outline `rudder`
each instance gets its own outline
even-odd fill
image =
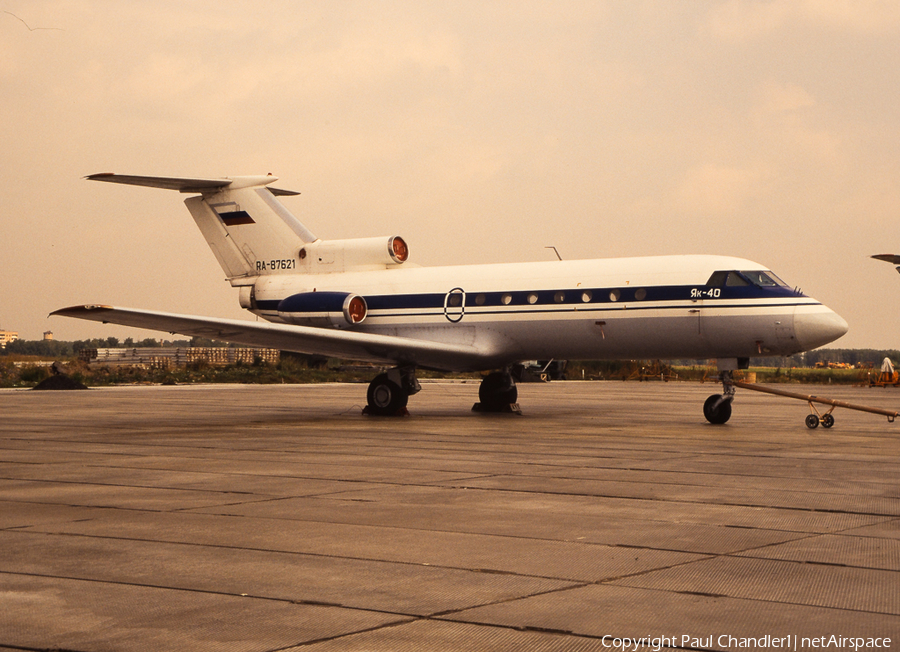
[[[318,239],[280,203],[269,189],[261,185],[235,189],[229,187],[212,194],[206,193],[186,200],[185,204],[228,278],[234,284],[240,284],[239,279],[253,276],[297,272],[297,252],[302,246]]]

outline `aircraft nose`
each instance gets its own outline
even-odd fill
[[[845,320],[836,313],[822,306],[822,310],[810,313],[796,313],[794,319],[794,329],[797,339],[803,350],[811,350],[832,342],[847,333],[849,326]]]

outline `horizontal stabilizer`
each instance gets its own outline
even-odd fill
[[[394,336],[301,326],[202,317],[152,311],[121,308],[105,305],[82,305],[57,310],[50,314],[200,337],[242,344],[370,362],[420,366],[426,368],[449,370],[479,369],[490,367],[490,355],[474,346],[452,344]]]
[[[184,193],[211,193],[227,187],[234,189],[257,186],[265,186],[277,180],[273,175],[225,178],[190,178],[123,175],[111,173],[98,173],[84,177],[89,180],[174,190]],[[280,196],[298,195],[300,192],[271,188],[270,192],[275,195]]]

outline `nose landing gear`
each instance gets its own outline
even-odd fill
[[[731,371],[727,370],[722,370],[721,377],[723,384],[723,394],[719,395],[718,394],[712,395],[705,401],[703,408],[704,415],[708,422],[715,425],[720,425],[725,423],[730,419],[732,412],[732,402],[734,398],[735,391],[733,383],[733,375]]]

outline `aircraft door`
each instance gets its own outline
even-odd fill
[[[700,288],[692,290],[692,304],[689,310],[693,332],[699,336],[700,345],[705,348],[711,345],[715,346],[723,338],[722,326],[715,318],[717,312],[715,308],[716,302],[712,300],[721,298],[721,288]]]
[[[461,321],[465,313],[465,291],[461,288],[457,287],[452,289],[445,295],[444,304],[444,314],[448,321],[455,323]]]
[[[689,320],[690,324],[690,332],[696,334],[699,338],[703,339],[703,332],[702,315],[703,301],[702,300],[696,300],[688,311],[690,318]]]

